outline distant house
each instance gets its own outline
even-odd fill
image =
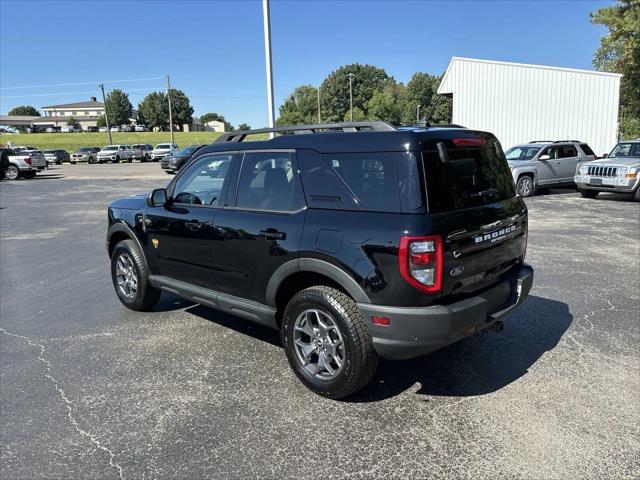
[[[213,121],[205,122],[204,125],[204,130],[208,131],[221,132],[225,132],[225,126],[223,122],[212,120]]]
[[[97,121],[99,117],[103,116],[105,112],[104,103],[96,101],[96,97],[91,97],[90,101],[64,104],[44,106],[41,109],[44,115],[33,121],[33,126],[40,129],[50,127],[61,127],[67,125],[68,120],[73,117],[81,129],[88,130],[97,127]]]

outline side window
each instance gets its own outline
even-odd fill
[[[297,170],[294,166],[294,160],[289,152],[258,152],[245,154],[239,178],[236,205],[240,208],[281,211],[296,211],[304,206],[301,189],[299,183]]]
[[[221,201],[221,196],[225,182],[229,179],[233,157],[233,154],[225,154],[223,155],[207,155],[200,158],[187,169],[184,174],[179,177],[175,184],[172,196],[174,203],[218,206]]]
[[[586,144],[580,144],[580,146],[585,155],[595,155],[592,149]]]
[[[575,146],[571,145],[566,145],[561,147],[560,148],[560,158],[565,158],[576,157],[577,155],[577,150]]]
[[[549,155],[551,159],[555,159],[559,158],[558,153],[558,147],[553,146],[555,147],[548,147],[542,152],[540,156],[545,155]]]

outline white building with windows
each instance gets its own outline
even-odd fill
[[[32,122],[35,127],[46,127],[50,126],[57,127],[61,127],[67,125],[68,120],[73,117],[84,131],[96,127],[98,118],[104,115],[105,111],[104,103],[96,101],[96,97],[91,97],[90,101],[81,102],[46,106],[42,107],[43,116]]]
[[[617,142],[620,75],[612,73],[495,61],[453,57],[438,88],[438,93],[453,97],[452,123],[475,129],[488,131],[496,135],[505,150],[515,145],[536,140],[577,140],[587,142],[597,155],[608,153]]]

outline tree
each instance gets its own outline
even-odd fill
[[[225,117],[221,115],[214,112],[210,112],[201,116],[200,119],[203,124],[212,121],[212,120],[217,121],[224,123],[225,127],[225,131],[230,131],[234,130],[233,125],[225,119]]]
[[[393,78],[388,75],[385,70],[371,65],[352,64],[343,66],[329,74],[321,85],[321,109],[323,121],[339,121],[344,118],[350,107],[349,81],[347,74],[353,74],[353,105],[361,110],[367,116],[367,103],[371,98],[376,90],[380,90],[388,83],[394,83]]]
[[[66,124],[68,126],[75,127],[77,126],[77,122],[75,118],[76,117],[70,116],[67,121]]]
[[[245,123],[241,123],[238,127],[238,130],[250,130],[251,128],[251,126]]]
[[[109,120],[112,125],[125,125],[130,123],[129,119],[132,115],[132,105],[129,100],[128,94],[119,89],[115,89],[106,94],[106,104],[105,106]]]
[[[15,107],[8,112],[8,115],[15,116],[40,116],[39,111],[35,107],[28,105],[21,106]]]
[[[102,115],[98,117],[96,121],[96,125],[98,128],[105,127],[106,127],[106,120],[104,115]]]
[[[594,54],[593,63],[597,70],[619,73],[623,75],[621,82],[620,101],[623,117],[622,125],[624,135],[630,137],[640,121],[640,2],[636,0],[618,0],[618,4],[608,7],[602,8],[591,14],[592,23],[607,26],[608,34],[601,37],[601,44]]]
[[[402,123],[407,124],[412,124],[416,122],[417,110],[417,106],[420,105],[420,119],[431,112],[431,114],[428,120],[432,124],[445,123],[443,124],[451,123],[451,118],[452,102],[450,98],[442,96],[438,96],[437,89],[441,81],[441,77],[419,72],[413,75],[407,86],[407,100],[403,114]]]
[[[172,120],[175,125],[191,124],[193,119],[192,115],[194,111],[187,96],[181,90],[171,89],[170,92],[172,112]]]
[[[277,125],[289,125],[317,123],[318,112],[317,101],[317,89],[309,85],[303,85],[296,88],[286,99],[279,109],[279,117],[276,122]]]
[[[144,97],[144,99],[139,103],[138,108],[139,114],[145,119],[147,127],[163,129],[168,125],[168,103],[166,100],[166,95],[162,92],[152,92]]]
[[[389,83],[380,90],[376,91],[367,103],[368,113],[367,118],[371,120],[381,120],[396,125],[401,125],[403,122],[403,114],[407,100],[407,94],[406,87],[401,84],[395,84]]]
[[[363,110],[358,107],[354,106],[353,113],[353,121],[362,121],[367,120],[367,118]],[[351,120],[351,114],[349,109],[344,115],[341,121],[348,122]]]

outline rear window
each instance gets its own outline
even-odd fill
[[[481,146],[455,146],[451,143],[439,142],[442,152],[436,149],[423,151],[424,169],[429,211],[435,213],[481,206],[515,196],[515,190],[511,173],[506,160],[497,142]]]
[[[594,155],[595,157],[595,154],[591,148],[586,144],[580,144],[580,146],[585,155]]]

